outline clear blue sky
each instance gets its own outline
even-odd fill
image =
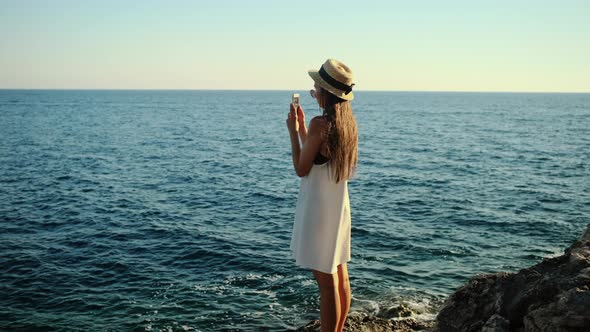
[[[312,84],[305,70],[318,67],[329,57],[342,60],[353,69],[358,90],[518,91],[557,91],[590,92],[590,1],[518,1],[465,1],[443,0],[421,1],[264,1],[260,0],[170,1],[82,1],[6,1],[0,0],[0,88],[261,89],[308,89]]]

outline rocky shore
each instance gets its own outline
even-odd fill
[[[344,331],[355,331],[370,332],[393,331],[405,332],[414,331],[443,332],[507,332],[511,331],[524,332],[582,332],[590,331],[590,223],[581,238],[566,249],[563,255],[546,259],[535,265],[515,273],[502,272],[498,273],[476,275],[449,297],[443,305],[434,322],[421,322],[412,317],[415,313],[401,305],[378,317],[361,314],[351,314],[347,320]],[[321,331],[319,321],[313,321],[296,331],[307,332]]]

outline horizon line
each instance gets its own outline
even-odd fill
[[[310,89],[238,89],[232,88],[224,89],[202,88],[193,89],[191,88],[0,88],[0,91],[21,91],[25,90],[32,91],[307,91]],[[375,89],[368,89],[366,90],[356,90],[353,92],[395,92],[418,93],[422,92],[443,93],[505,93],[556,94],[590,94],[590,91],[527,91],[523,90],[517,91],[483,90],[397,90]]]

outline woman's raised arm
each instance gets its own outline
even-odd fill
[[[320,149],[324,135],[322,135],[325,125],[325,120],[320,117],[315,117],[310,123],[309,131],[306,136],[305,142],[301,148],[300,146],[296,131],[290,129],[291,136],[292,154],[293,165],[297,175],[300,177],[307,176],[313,165],[313,161]]]

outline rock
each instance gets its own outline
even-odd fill
[[[481,330],[481,332],[508,332],[509,330],[509,322],[504,317],[497,315],[493,315],[484,325]]]
[[[423,322],[419,322],[412,318],[399,319],[388,319],[369,315],[362,313],[353,313],[348,316],[344,329],[344,332],[405,332],[422,331],[427,332],[433,325],[433,323]],[[296,330],[298,332],[320,332],[321,330],[320,320],[315,320]]]
[[[375,332],[379,332],[392,331],[392,325],[389,320],[364,314],[349,315],[345,325],[344,331]]]
[[[590,225],[588,225],[584,235],[559,257],[546,259],[530,268],[524,269],[516,273],[500,273],[477,275],[448,298],[438,315],[434,330],[442,332],[480,331],[484,332],[516,331],[535,332],[548,331],[561,332],[590,331]]]
[[[310,322],[306,325],[297,329],[296,332],[312,332],[321,331],[321,325],[319,320],[315,320]]]
[[[564,293],[559,295],[555,301],[548,304],[538,306],[530,311],[524,318],[525,331],[563,331],[590,331],[590,296],[589,286],[582,287],[571,289]]]
[[[378,313],[377,316],[382,318],[389,319],[394,318],[409,317],[413,314],[412,310],[407,307],[403,304],[402,304],[395,306]]]

